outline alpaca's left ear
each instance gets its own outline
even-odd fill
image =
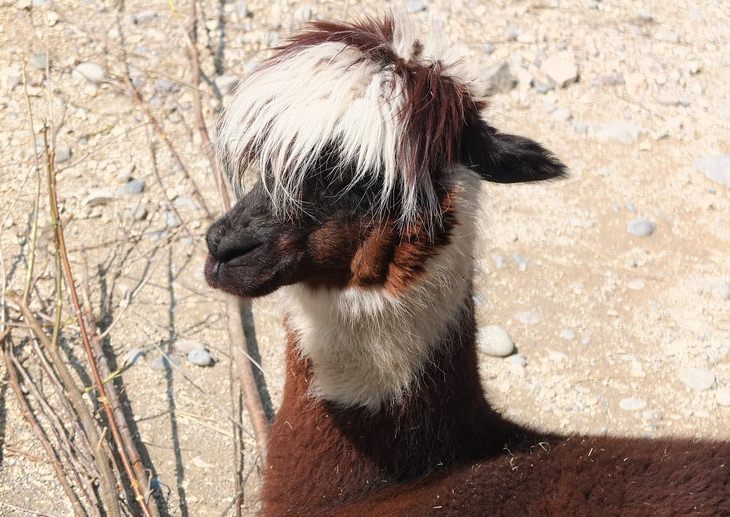
[[[462,138],[462,163],[476,172],[486,181],[502,183],[530,182],[560,178],[566,176],[566,168],[554,155],[539,144],[530,139],[514,135],[499,133],[481,118],[465,126]]]

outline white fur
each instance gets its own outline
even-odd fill
[[[404,100],[402,80],[389,68],[368,60],[358,61],[362,56],[359,51],[339,43],[329,42],[305,48],[269,62],[255,71],[241,83],[230,108],[226,111],[219,127],[218,154],[227,170],[240,174],[239,166],[258,168],[261,175],[272,178],[270,193],[277,211],[286,216],[297,210],[306,210],[298,194],[305,179],[304,174],[321,155],[325,145],[336,143],[336,152],[340,165],[355,164],[355,171],[348,184],[364,179],[384,179],[381,197],[383,207],[394,188],[400,185],[403,189],[401,220],[408,223],[415,216],[419,196],[432,202],[435,198],[430,182],[418,185],[403,182],[407,157],[399,156],[406,127],[402,109]],[[446,54],[445,46],[432,37],[426,39],[416,38],[410,23],[397,19],[392,47],[404,59],[416,59],[410,54],[417,39],[424,45],[418,61],[425,63],[440,61],[450,68],[448,73],[456,75],[457,60]]]
[[[450,243],[438,254],[426,263],[426,273],[418,283],[396,297],[383,289],[352,288],[343,290],[320,289],[314,290],[297,284],[283,289],[288,300],[290,324],[300,337],[299,345],[301,353],[312,360],[315,373],[310,395],[348,406],[363,406],[375,412],[389,401],[398,401],[409,392],[441,343],[441,338],[453,322],[469,294],[474,238],[474,214],[480,185],[478,177],[465,167],[455,170],[455,182],[460,191],[457,197],[457,225],[452,232]]]

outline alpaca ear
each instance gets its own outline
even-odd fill
[[[462,137],[462,163],[476,172],[486,181],[502,183],[530,182],[560,178],[566,176],[566,167],[549,151],[533,140],[515,135],[499,133],[480,118],[465,127]]]

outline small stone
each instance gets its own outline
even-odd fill
[[[682,64],[682,69],[686,74],[691,75],[696,75],[702,70],[702,66],[700,62],[695,60],[691,60],[686,62]]]
[[[721,155],[717,156],[710,156],[696,159],[693,163],[694,168],[705,175],[709,179],[725,186],[730,187],[730,155]]]
[[[712,293],[713,298],[718,301],[730,301],[730,283],[723,282],[713,286]]]
[[[153,91],[157,94],[164,94],[176,92],[180,90],[180,85],[176,82],[172,81],[168,79],[159,79],[154,83],[153,87]]]
[[[186,339],[178,339],[173,343],[173,347],[176,352],[182,354],[187,354],[196,349],[201,348],[205,348],[203,344],[197,341]]]
[[[541,317],[536,311],[522,311],[518,312],[513,316],[516,320],[524,324],[532,325],[540,323]]]
[[[609,87],[619,86],[625,84],[625,80],[622,74],[618,73],[600,75],[594,84],[598,86]]]
[[[138,194],[144,191],[145,187],[145,181],[138,179],[133,179],[127,182],[126,184],[119,188],[117,192],[122,195],[131,195]]]
[[[506,266],[506,262],[505,257],[498,253],[492,253],[491,256],[492,259],[496,268],[498,269],[502,269]]]
[[[151,21],[156,19],[160,16],[157,12],[153,11],[144,11],[137,14],[133,16],[133,21],[135,24],[139,24]]]
[[[180,359],[174,356],[164,355],[159,355],[149,362],[149,367],[154,370],[166,370],[181,366],[180,365]]]
[[[412,0],[407,3],[407,11],[411,13],[415,13],[425,11],[427,8],[426,4],[420,0]]]
[[[609,124],[595,126],[595,135],[598,140],[603,141],[616,141],[626,145],[636,143],[640,137],[644,132],[643,128],[635,124],[628,122],[617,122]]]
[[[215,79],[216,86],[222,95],[227,95],[233,92],[238,83],[238,78],[230,75],[221,75]]]
[[[572,52],[565,50],[559,52],[545,60],[540,67],[541,71],[557,85],[563,88],[574,82],[578,81],[579,75],[578,68],[575,62],[574,56]]]
[[[144,351],[138,348],[131,348],[127,353],[123,362],[123,366],[132,366],[137,364],[145,354]]]
[[[55,150],[55,163],[60,164],[66,162],[71,158],[72,152],[70,146],[66,145],[58,145]]]
[[[561,330],[559,336],[563,339],[567,341],[572,341],[576,338],[576,334],[575,333],[572,329],[566,328]]]
[[[527,365],[527,358],[520,354],[511,354],[503,360],[509,364],[525,368]]]
[[[165,221],[167,228],[173,228],[177,227],[181,225],[181,221],[180,220],[174,212],[169,211],[165,213]]]
[[[640,398],[630,397],[621,399],[619,403],[619,407],[623,410],[630,411],[636,411],[645,409],[647,405],[646,401]]]
[[[716,400],[719,406],[726,407],[730,407],[730,389],[727,388],[717,389],[716,396]]]
[[[503,63],[492,65],[484,72],[485,82],[484,95],[489,96],[510,91],[517,85],[517,81],[510,71],[508,62],[503,62]]]
[[[554,85],[547,82],[537,80],[533,80],[533,87],[538,93],[542,94],[546,94],[550,91],[554,90]]]
[[[48,25],[52,27],[56,25],[60,19],[60,17],[57,12],[51,11],[49,12],[48,12],[46,17]]]
[[[682,369],[680,372],[680,380],[689,388],[696,391],[705,391],[713,387],[715,383],[715,376],[710,370],[705,368],[688,367]]]
[[[490,55],[496,50],[496,48],[493,44],[489,43],[485,43],[483,47],[485,54]]]
[[[478,348],[481,353],[491,356],[500,357],[506,357],[515,353],[515,345],[513,340],[505,329],[496,325],[489,325],[480,329],[478,335]]]
[[[97,65],[97,64],[85,62],[76,66],[73,72],[77,77],[81,77],[95,84],[103,82],[105,78],[105,73],[101,66]]]
[[[652,235],[656,229],[656,224],[648,219],[643,217],[639,217],[631,220],[627,226],[627,232],[634,236],[641,237],[646,237]]]
[[[212,357],[205,348],[201,346],[192,350],[187,354],[187,358],[188,362],[198,366],[211,366],[213,363],[213,359]]]
[[[145,220],[148,216],[148,211],[145,207],[140,205],[141,206],[136,206],[131,210],[131,214],[133,221],[137,222]]]
[[[571,112],[567,109],[563,108],[558,108],[552,112],[552,117],[556,120],[562,122],[567,122],[571,120],[572,116]]]
[[[114,197],[109,191],[103,190],[96,190],[98,191],[91,192],[84,200],[82,204],[86,206],[91,207],[101,206],[105,205],[114,199]]]
[[[45,51],[41,53],[34,53],[30,58],[28,63],[30,67],[39,70],[45,70],[48,64],[48,55]]]
[[[523,256],[518,254],[514,254],[512,258],[520,271],[525,271],[527,268],[528,264],[528,260],[524,257]]]
[[[632,290],[641,290],[645,288],[645,281],[642,279],[637,279],[630,281],[627,285],[628,288]]]

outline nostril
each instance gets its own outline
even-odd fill
[[[226,232],[225,224],[223,219],[220,219],[212,224],[206,234],[206,241],[209,251],[213,256],[217,256],[220,244]]]
[[[214,257],[220,262],[224,263],[243,255],[249,253],[260,246],[262,242],[249,236],[234,236],[234,238],[225,238],[220,241],[215,253],[213,253]]]

